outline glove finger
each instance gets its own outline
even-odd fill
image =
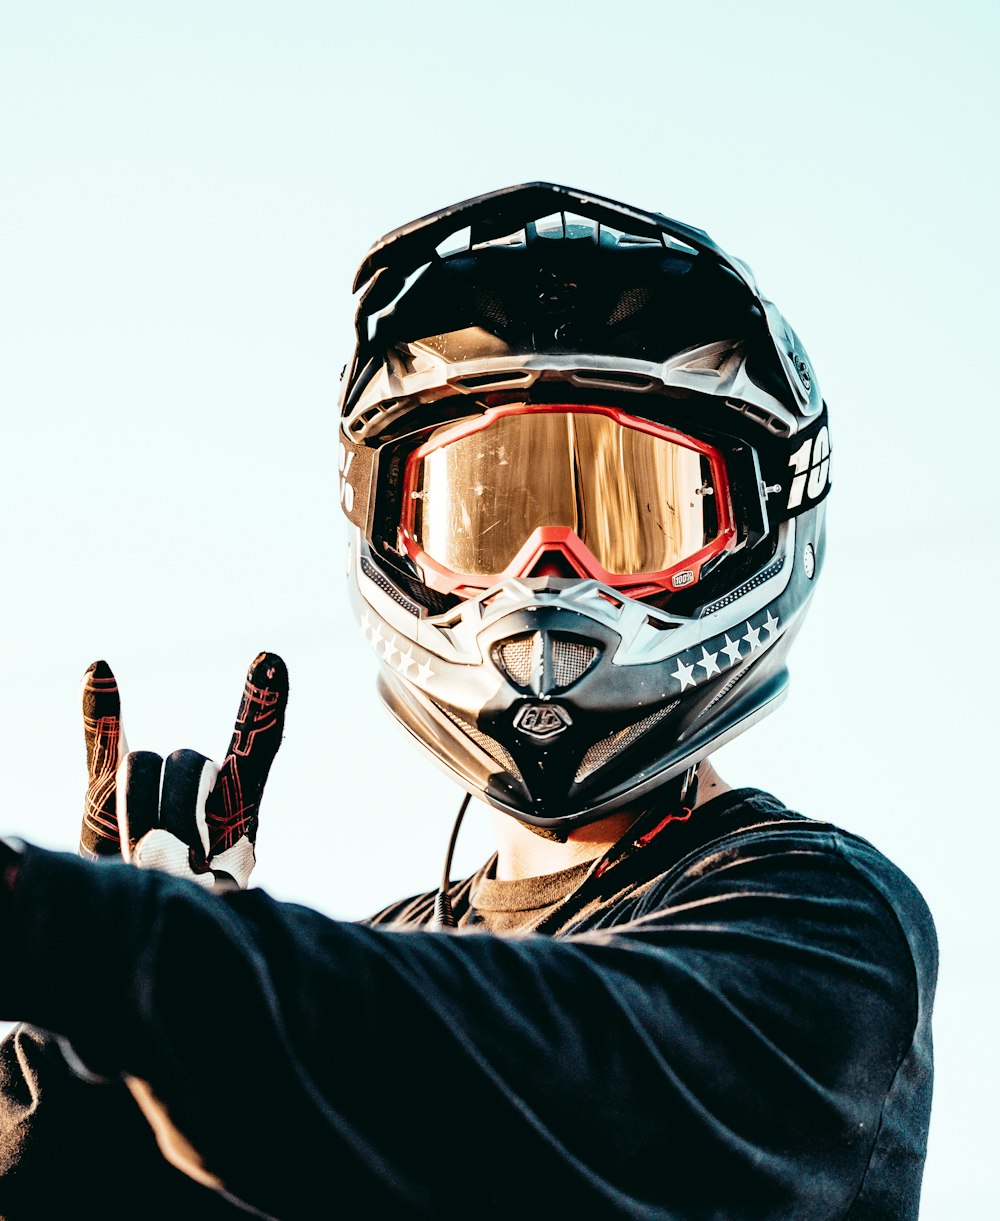
[[[159,827],[188,846],[192,871],[199,873],[207,870],[208,838],[205,817],[206,800],[218,774],[218,767],[206,757],[192,750],[179,750],[170,755],[165,763],[160,804]]]
[[[115,780],[119,760],[127,751],[121,724],[119,690],[113,673],[105,661],[99,659],[88,668],[83,679],[81,695],[88,777],[79,847],[80,855],[92,859],[99,856],[118,855],[120,851],[120,836],[116,813]]]
[[[229,748],[214,789],[208,797],[207,814],[209,860],[233,847],[245,835],[252,845],[256,840],[259,806],[267,776],[282,739],[288,692],[287,668],[279,655],[262,652],[252,663],[247,674],[243,696]]]
[[[120,836],[120,850],[126,861],[131,861],[136,843],[148,832],[158,825],[161,782],[163,763],[162,757],[153,752],[137,751],[126,755],[117,771],[117,820]]]
[[[174,876],[193,881],[205,888],[214,889],[219,885],[212,872],[195,873],[191,867],[189,846],[160,827],[149,832],[139,840],[135,847],[133,864],[140,869],[159,869]]]
[[[232,848],[218,852],[212,858],[210,868],[219,889],[246,889],[252,872],[255,867],[255,848],[247,836],[241,836]]]

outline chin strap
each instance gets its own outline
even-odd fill
[[[630,830],[629,838],[615,846],[601,861],[592,875],[599,878],[653,841],[672,822],[685,822],[690,818],[697,802],[698,788],[698,764],[689,768],[680,779],[680,783],[673,798],[666,805],[666,814],[662,800],[638,817]]]
[[[598,865],[593,876],[598,878],[650,843],[672,822],[684,822],[689,819],[697,802],[698,788],[698,765],[694,764],[682,776],[665,814],[662,794],[656,805],[640,814],[632,825],[630,838],[612,849]],[[441,882],[435,896],[430,928],[437,929],[458,927],[450,900],[450,873],[459,831],[471,798],[471,794],[465,794],[452,829],[445,860]],[[567,836],[559,836],[562,841]]]
[[[467,793],[461,804],[453,826],[444,864],[442,879],[434,900],[434,912],[429,925],[433,928],[456,928],[456,922],[453,912],[449,893],[451,884],[450,875],[454,853],[460,828],[472,796]]]

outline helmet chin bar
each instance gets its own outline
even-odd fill
[[[529,805],[513,800],[509,775],[470,739],[466,742],[455,736],[453,723],[442,711],[415,698],[412,689],[383,673],[378,680],[378,692],[389,710],[431,759],[461,786],[497,809],[534,828],[554,832],[561,840],[575,829],[624,810],[634,809],[637,815],[652,807],[654,797],[667,785],[780,706],[787,693],[788,672],[783,666],[765,685],[754,688],[747,699],[735,703],[723,717],[712,722],[688,740],[676,743],[658,762],[658,766],[618,786],[592,806],[566,812],[566,799],[558,799],[554,808],[541,797]]]
[[[648,626],[651,615],[667,625],[667,615],[624,597],[613,605],[597,582],[581,581],[559,590],[534,589],[522,582],[508,582],[446,615],[421,619],[405,611],[355,564],[359,582],[356,610],[382,663],[378,692],[389,709],[433,760],[464,788],[525,823],[561,834],[615,812],[650,808],[666,785],[780,704],[787,682],[785,656],[801,617],[794,609],[800,599],[790,562],[778,556],[775,575],[758,580],[743,596],[738,629],[724,607],[713,615],[657,628]],[[795,523],[785,524],[785,542],[794,544]],[[420,645],[437,636],[433,655]]]

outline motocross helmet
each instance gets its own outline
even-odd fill
[[[777,706],[787,689],[787,650],[800,625],[823,559],[823,502],[830,485],[830,443],[825,406],[803,345],[741,261],[727,255],[700,229],[596,195],[539,181],[492,192],[418,219],[377,241],[358,271],[357,347],[342,379],[340,449],[341,503],[353,527],[348,570],[355,610],[380,663],[379,695],[415,740],[469,792],[542,832],[557,835],[621,809],[650,810],[662,788]]]

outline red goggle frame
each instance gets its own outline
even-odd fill
[[[442,428],[411,453],[405,465],[399,539],[400,548],[422,570],[426,584],[440,593],[469,596],[510,578],[540,576],[572,576],[590,578],[636,599],[685,588],[697,582],[706,563],[735,545],[736,531],[724,456],[711,445],[673,429],[606,406],[520,403],[488,409],[482,416]],[[485,431],[508,418],[556,413],[578,417],[603,416],[622,429],[655,438],[696,456],[708,464],[711,488],[691,486],[689,492],[713,496],[715,524],[713,534],[690,553],[655,571],[615,572],[604,566],[573,525],[539,525],[529,530],[521,546],[501,570],[487,573],[458,571],[437,559],[418,541],[424,533],[417,522],[425,462],[446,448]],[[526,498],[530,492],[532,464],[529,457],[526,468],[508,480],[508,491],[523,487]],[[641,472],[621,470],[620,479],[641,478],[648,469],[648,462]],[[603,507],[597,503],[592,512],[599,516]],[[617,528],[626,529],[624,520]],[[663,490],[652,488],[653,495]]]

